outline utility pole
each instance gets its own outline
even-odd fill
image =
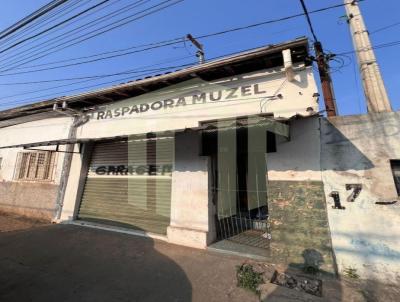
[[[324,53],[323,48],[321,42],[317,41],[314,43],[314,47],[316,58],[316,60],[319,72],[322,90],[326,111],[328,117],[337,116],[337,110],[336,101],[334,96],[332,79],[331,79],[328,61],[328,57]]]
[[[325,55],[321,42],[319,42],[313,27],[310,16],[305,3],[305,0],[300,0],[301,5],[302,7],[311,32],[314,39],[314,47],[316,58],[314,58],[317,63],[318,68],[319,72],[322,90],[326,111],[328,117],[337,116],[337,108],[333,90],[333,85],[332,80],[330,74],[329,61],[330,57]]]
[[[388,112],[392,111],[391,106],[381,74],[372,46],[358,3],[360,1],[354,0],[344,0],[347,15],[347,19],[349,24],[352,38],[357,57],[367,103],[368,112],[371,113],[384,112]]]

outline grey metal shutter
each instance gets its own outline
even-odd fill
[[[88,174],[78,215],[78,219],[101,222],[118,226],[128,227],[154,233],[165,234],[170,221],[171,189],[172,170],[174,154],[174,138],[170,137],[142,139],[124,141],[101,142],[95,144]]]

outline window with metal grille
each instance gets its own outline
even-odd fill
[[[400,195],[400,160],[391,160],[390,162],[395,184],[398,195],[399,197]]]
[[[53,173],[55,161],[55,152],[49,151],[36,151],[34,152],[21,152],[18,154],[17,163],[15,174],[15,178],[18,180],[35,181],[53,181]]]

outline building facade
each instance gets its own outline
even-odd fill
[[[389,238],[399,236],[398,204],[389,204],[396,199],[396,168],[398,132],[394,132],[386,139],[387,131],[391,131],[399,117],[394,113],[388,125],[377,117],[345,117],[327,120],[319,114],[318,91],[308,56],[308,40],[298,39],[293,41],[252,50],[204,64],[87,93],[34,104],[0,112],[0,188],[1,192],[0,209],[63,223],[74,223],[142,234],[190,247],[223,249],[236,253],[256,255],[275,263],[302,265],[312,256],[321,270],[333,275],[347,267],[361,265],[359,248],[366,245],[380,255],[367,256],[372,266],[379,272],[390,263],[398,266],[395,257],[400,250],[399,242]],[[353,216],[365,221],[375,212],[389,214],[390,235],[386,241],[376,237],[374,242],[366,232],[362,237],[356,234],[370,229],[354,225]],[[368,149],[366,140],[372,136],[382,143]],[[364,132],[362,137],[353,137],[353,126]],[[385,186],[378,190],[377,185],[383,178]],[[374,124],[382,127],[378,134]]]

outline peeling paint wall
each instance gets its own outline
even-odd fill
[[[322,172],[333,244],[340,271],[350,267],[356,268],[358,273],[363,277],[371,277],[381,279],[385,281],[394,281],[396,277],[400,278],[400,203],[389,205],[377,205],[377,201],[393,201],[398,199],[390,165],[390,159],[400,159],[400,112],[338,117],[327,119],[321,119],[321,156]],[[354,202],[345,201],[352,191],[345,188],[345,184],[362,184],[362,191]],[[333,191],[338,191],[344,210],[331,208],[334,204],[333,199],[328,195]]]
[[[332,248],[330,231],[322,181],[299,181],[288,180],[284,181],[268,181],[268,205],[271,225],[270,230],[271,234],[270,253],[272,262],[277,263],[286,264],[290,266],[304,269],[305,260],[311,253],[318,264],[320,271],[332,275],[336,274],[336,268]]]
[[[6,149],[0,149],[0,156],[2,159],[2,163],[0,171],[0,211],[9,212],[40,219],[51,220],[54,214],[56,200],[63,159],[63,153],[56,154],[56,158],[52,181],[43,182],[37,181],[17,181],[14,178],[18,153],[22,151],[22,148],[8,148]],[[62,118],[55,118],[38,120],[7,127],[0,128],[0,146],[12,145],[43,141],[67,138],[71,118]],[[43,148],[44,149],[54,149],[54,147]]]
[[[290,121],[290,140],[277,136],[277,152],[267,154],[268,184],[267,188],[268,194],[268,210],[270,218],[270,227],[271,237],[270,250],[271,262],[285,264],[293,267],[304,268],[305,260],[308,254],[313,254],[320,266],[320,271],[333,275],[337,272],[333,254],[323,185],[321,176],[320,159],[320,119],[316,117]]]
[[[268,180],[275,180],[317,181],[321,181],[320,156],[320,126],[318,117],[309,117],[309,118],[294,120],[289,123],[290,131],[290,140],[277,135],[277,152],[267,154],[267,158]]]

